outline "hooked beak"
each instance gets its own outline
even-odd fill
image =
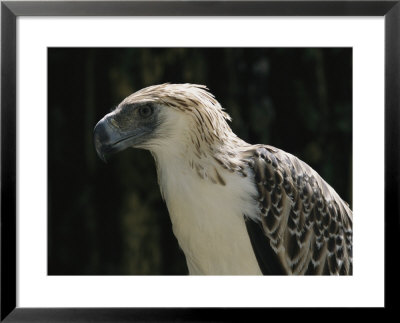
[[[107,162],[107,157],[112,151],[113,144],[120,136],[108,123],[107,119],[104,118],[98,122],[94,129],[94,139],[95,147],[97,154],[102,161]]]
[[[136,139],[140,133],[140,129],[132,130],[134,131],[128,133],[124,133],[114,126],[110,124],[109,118],[105,117],[98,122],[94,129],[94,142],[96,151],[100,159],[106,163],[110,155],[123,150],[129,147],[131,147],[136,143]]]

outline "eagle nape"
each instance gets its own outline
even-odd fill
[[[105,162],[110,154],[132,147],[148,149],[155,159],[160,190],[168,209],[176,238],[185,255],[189,273],[196,275],[351,275],[353,266],[352,251],[352,230],[353,214],[349,206],[321,176],[307,164],[289,153],[268,145],[251,145],[235,135],[228,124],[231,118],[204,85],[170,83],[147,87],[134,93],[123,100],[116,109],[99,121],[94,130],[94,141],[97,154]]]

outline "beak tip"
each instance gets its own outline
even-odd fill
[[[101,160],[102,161],[106,164],[107,164],[107,157],[104,151],[103,150],[101,145],[97,145],[97,143],[95,146],[97,155]]]
[[[102,121],[101,121],[95,126],[93,135],[94,139],[94,144],[96,152],[98,156],[103,162],[107,164],[107,160],[103,150],[102,136],[104,136],[103,131],[104,133],[104,127],[102,123]]]
[[[108,162],[106,156],[104,154],[100,156],[100,158],[106,165]]]

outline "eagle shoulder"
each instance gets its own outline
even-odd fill
[[[256,216],[252,215],[245,215],[247,228],[253,248],[260,266],[264,274],[304,274],[347,275],[352,274],[352,212],[349,207],[327,183],[309,166],[294,156],[271,146],[258,145],[253,146],[242,153],[242,160],[246,163],[253,174],[258,193],[259,212]]]

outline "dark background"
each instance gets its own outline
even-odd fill
[[[189,82],[207,85],[233,119],[231,127],[238,136],[252,144],[261,143],[275,146],[295,155],[309,164],[351,205],[352,197],[352,50],[348,48],[250,48],[246,49],[238,48],[129,48],[48,48],[48,275],[166,275],[187,274],[185,259],[172,232],[169,216],[159,191],[154,161],[148,151],[130,149],[115,155],[106,165],[96,156],[92,135],[95,124],[124,98],[133,92],[147,86],[166,82],[177,83]]]

